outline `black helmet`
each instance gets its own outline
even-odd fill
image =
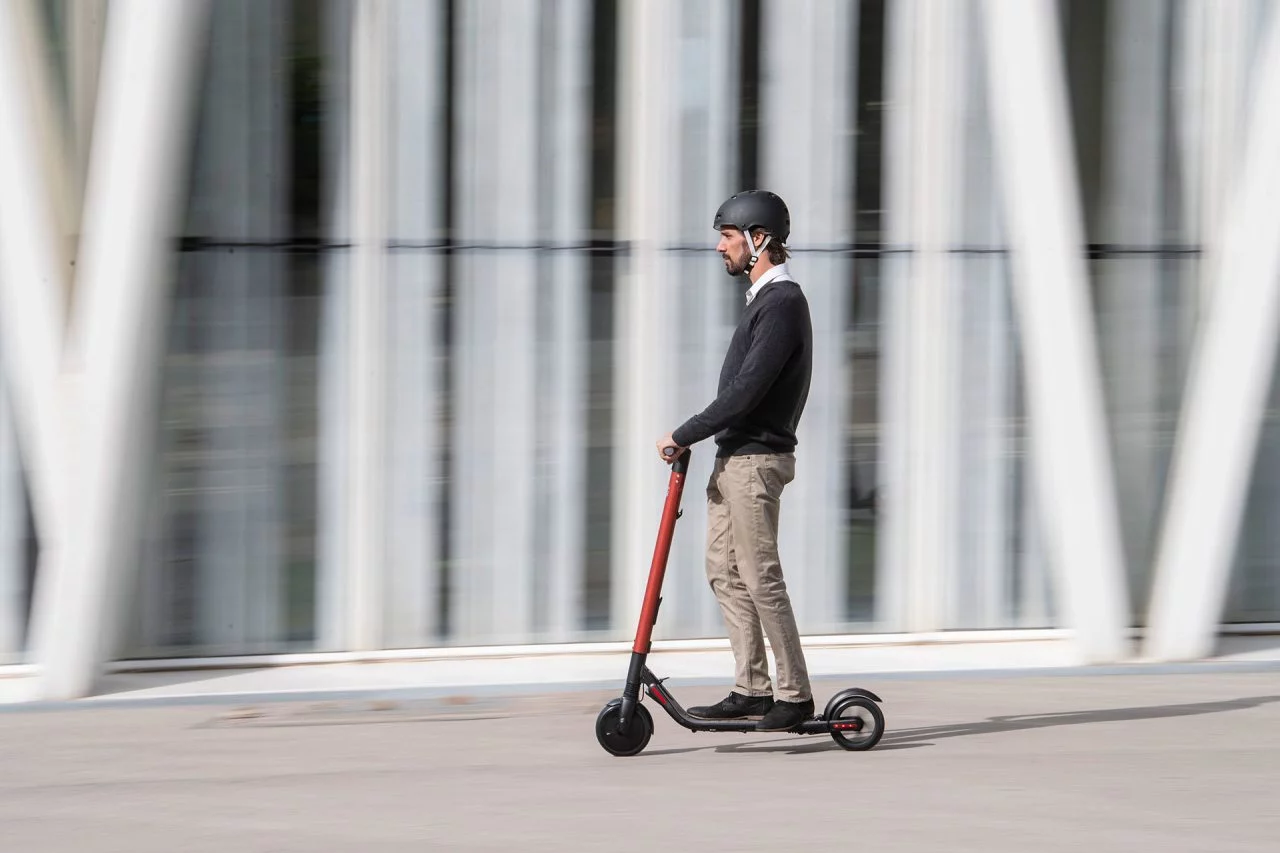
[[[735,227],[745,232],[758,228],[762,229],[779,243],[785,243],[789,236],[790,226],[789,212],[785,203],[777,194],[764,190],[751,190],[734,194],[720,206],[714,217],[713,228],[719,230],[727,226]]]

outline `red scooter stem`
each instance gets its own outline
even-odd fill
[[[650,651],[652,630],[656,622],[665,572],[676,521],[680,514],[680,502],[691,453],[687,448],[671,465],[668,489],[646,588],[644,600],[633,647],[633,653],[645,655]]]

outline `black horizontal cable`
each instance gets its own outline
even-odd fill
[[[1088,256],[1092,259],[1098,259],[1128,257],[1152,257],[1165,259],[1197,257],[1202,255],[1202,247],[1173,244],[1161,244],[1146,246],[1130,246],[1118,244],[1090,243],[1088,247]]]
[[[293,253],[315,253],[351,249],[355,244],[348,241],[333,241],[314,239],[279,239],[275,240],[257,239],[231,239],[196,237],[183,237],[178,242],[179,251],[185,253],[244,250],[249,251],[279,251]]]
[[[418,241],[390,240],[384,244],[386,249],[392,251],[417,251],[446,250],[454,252],[479,251],[568,251],[591,252],[615,252],[625,248],[627,244],[623,241],[594,240],[577,242],[536,242],[507,243],[495,241],[452,241],[448,240]]]
[[[490,251],[582,252],[604,254],[628,254],[634,244],[621,240],[592,240],[573,242],[540,242],[460,241],[442,240],[390,240],[383,243],[386,251],[447,251],[456,253]],[[288,239],[266,240],[183,237],[178,242],[179,251],[186,253],[225,251],[269,251],[310,254],[349,250],[356,245],[350,241],[311,239]],[[1184,259],[1202,256],[1201,247],[1175,244],[1137,245],[1090,243],[1085,246],[1085,256],[1093,260],[1128,258]],[[874,242],[792,247],[793,255],[819,254],[840,255],[858,258],[874,258],[915,255],[919,250],[908,246],[897,246]],[[1001,246],[960,246],[947,248],[949,254],[963,256],[1008,256],[1011,249]],[[714,245],[670,244],[660,247],[660,251],[677,254],[715,254]]]
[[[507,243],[495,241],[410,240],[390,240],[383,243],[384,250],[393,251],[565,251],[614,252],[626,249],[627,245],[624,241],[543,242]],[[197,237],[183,237],[178,242],[179,251],[186,253],[214,251],[274,251],[316,253],[353,249],[357,245],[351,241],[308,239],[278,240],[256,239],[228,239]]]

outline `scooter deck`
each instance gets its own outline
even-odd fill
[[[829,734],[833,731],[857,732],[862,728],[860,720],[855,719],[829,721],[817,715],[790,729],[768,731],[757,728],[757,721],[748,719],[734,720],[722,720],[703,718],[689,714],[651,671],[646,666],[642,672],[642,680],[647,694],[679,724],[692,731],[757,733],[762,734]]]

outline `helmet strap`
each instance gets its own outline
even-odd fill
[[[745,271],[748,275],[752,271],[761,253],[766,249],[770,242],[772,235],[766,234],[763,242],[758,249],[755,247],[752,235],[746,230],[741,231],[751,251],[751,256]]]

